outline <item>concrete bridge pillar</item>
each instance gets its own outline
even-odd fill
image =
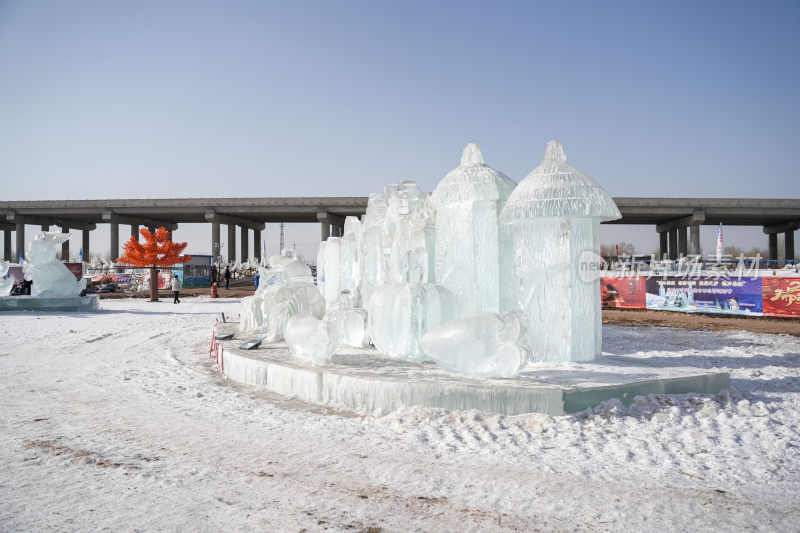
[[[69,239],[62,243],[61,256],[62,261],[69,261],[70,257],[70,252]],[[61,229],[62,233],[69,233],[70,228],[67,226],[62,226]]]
[[[16,252],[14,260],[18,260],[21,256],[24,260],[25,254],[24,248],[25,242],[25,227],[24,223],[16,223]]]
[[[688,255],[687,236],[688,232],[686,227],[679,227],[678,230],[678,251],[679,255],[685,257]]]
[[[688,251],[690,255],[700,255],[700,225],[693,225],[689,227],[690,236],[689,239],[689,249]]]
[[[83,261],[91,262],[90,247],[90,230],[82,230],[82,251]]]
[[[321,240],[323,241],[327,240],[330,236],[336,236],[338,237],[342,235],[343,226],[345,221],[345,217],[323,211],[317,213],[317,218],[321,225]]]
[[[109,223],[110,231],[110,261],[114,263],[119,256],[119,223]]]
[[[676,260],[678,257],[678,232],[677,228],[671,228],[668,233],[669,247],[668,245],[669,251],[668,250],[670,260]]]
[[[212,263],[216,263],[218,258],[220,254],[220,224],[217,222],[212,222],[211,247]]]
[[[253,251],[254,251],[253,255],[258,261],[260,263],[262,259],[262,249],[263,251],[261,236],[261,230],[257,229],[253,229]]]
[[[50,228],[50,226],[46,224],[42,224],[40,227],[41,231],[44,232],[49,232]]]
[[[11,237],[11,230],[3,230],[4,235],[3,256],[5,261],[13,261],[14,259],[12,254]]]
[[[784,233],[785,239],[785,261],[795,261],[794,232],[795,230],[790,229]]]
[[[131,235],[134,239],[138,241],[140,236],[139,231],[139,225],[137,224],[131,224],[130,227]]]
[[[228,244],[227,261],[231,264],[235,263],[236,259],[236,226],[232,223],[227,224]]]
[[[659,255],[658,259],[664,259],[668,254],[668,231],[659,232]]]
[[[777,233],[769,233],[768,236],[768,258],[770,262],[777,262],[778,257],[777,256]]]
[[[240,226],[240,262],[245,263],[249,258],[249,229],[245,226]]]

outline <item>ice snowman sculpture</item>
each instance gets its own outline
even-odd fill
[[[23,270],[25,279],[32,282],[39,295],[45,297],[69,297],[78,296],[86,287],[85,279],[78,281],[70,270],[60,261],[56,258],[57,246],[65,242],[70,238],[71,234],[65,233],[39,232],[34,240],[29,244],[26,255],[28,263]]]

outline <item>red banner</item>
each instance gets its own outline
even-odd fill
[[[83,276],[83,263],[65,263],[65,266],[72,272],[76,279],[80,280]]]
[[[800,278],[778,277],[762,277],[763,312],[764,316],[773,316],[800,317]]]
[[[646,285],[644,276],[636,276],[634,277],[605,277],[601,278],[601,300],[603,309],[624,308],[633,308],[644,309],[646,306]]]

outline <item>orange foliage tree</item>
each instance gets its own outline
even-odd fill
[[[124,255],[116,260],[116,262],[129,265],[150,268],[150,301],[158,301],[158,268],[171,266],[176,264],[189,262],[190,256],[180,256],[188,243],[172,243],[170,232],[164,227],[160,227],[154,233],[146,228],[141,228],[140,233],[146,241],[142,244],[133,236],[123,245]]]

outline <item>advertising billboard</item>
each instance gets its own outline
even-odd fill
[[[644,276],[632,276],[630,277],[605,277],[601,278],[601,300],[603,309],[626,308],[631,308],[644,309],[646,306],[646,281]]]
[[[765,277],[761,279],[762,283],[763,299],[763,315],[770,316],[800,317],[800,278],[776,277]]]
[[[674,276],[648,278],[646,282],[646,309],[688,312],[702,312],[762,316],[762,279],[720,277],[716,278],[694,278]]]

